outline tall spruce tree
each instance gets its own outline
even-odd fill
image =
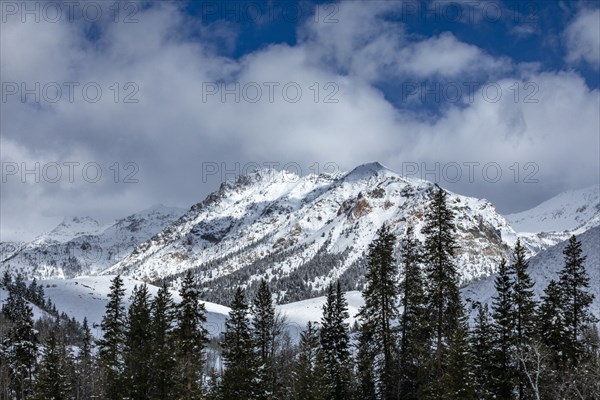
[[[268,399],[272,397],[276,390],[276,383],[274,365],[274,360],[275,342],[280,333],[275,330],[279,327],[276,324],[275,309],[273,305],[272,295],[267,282],[261,279],[258,290],[253,301],[253,305],[252,309],[254,318],[252,326],[253,330],[254,341],[256,345],[260,363],[259,370],[259,386],[260,390],[259,399]]]
[[[478,302],[475,306],[477,310],[474,326],[470,336],[470,341],[473,381],[474,390],[476,398],[482,400],[494,399],[493,387],[494,377],[493,329],[489,310],[487,304],[483,305]]]
[[[246,302],[243,290],[238,287],[235,293],[230,312],[226,324],[226,329],[222,344],[225,369],[221,384],[221,396],[223,400],[232,400],[243,399],[254,400],[258,398],[257,375],[257,369],[259,365],[259,359],[255,349],[249,317],[249,307]]]
[[[493,321],[492,325],[493,335],[493,383],[491,388],[496,398],[509,399],[513,398],[515,371],[514,351],[515,341],[515,323],[514,310],[512,300],[512,292],[513,284],[510,273],[510,269],[504,258],[500,263],[497,276],[495,280],[495,286],[496,294],[492,300],[492,313]]]
[[[325,394],[323,386],[323,364],[322,353],[319,342],[319,333],[314,324],[309,321],[305,330],[300,335],[300,340],[298,352],[298,359],[295,367],[294,376],[294,392],[292,398],[294,400],[325,400]]]
[[[358,327],[357,347],[356,372],[357,372],[358,394],[357,398],[361,400],[377,400],[375,377],[374,370],[374,362],[377,344],[373,339],[373,334],[371,330],[363,326]]]
[[[175,356],[175,345],[173,335],[175,316],[175,306],[167,286],[163,283],[152,303],[151,308],[151,323],[149,328],[151,333],[151,345],[152,351],[149,356],[150,368],[152,372],[152,379],[150,383],[150,389],[149,398],[153,400],[159,400],[173,398],[175,397],[174,389],[177,376],[177,364]]]
[[[149,391],[151,383],[154,377],[154,371],[151,370],[149,361],[150,357],[154,350],[151,343],[150,310],[150,296],[146,283],[134,288],[128,313],[125,347],[124,352],[126,383],[129,395],[132,400],[143,400],[149,398]]]
[[[397,396],[397,366],[398,344],[397,326],[399,319],[398,306],[399,288],[397,284],[397,278],[398,274],[396,262],[393,254],[396,237],[390,231],[388,226],[384,224],[377,232],[377,238],[369,245],[368,260],[368,269],[365,277],[366,284],[362,294],[365,302],[358,315],[361,328],[369,331],[370,337],[377,345],[372,348],[371,354],[375,376],[377,398],[384,400],[391,400]]]
[[[415,238],[413,228],[408,226],[405,236],[401,239],[401,273],[403,277],[400,289],[401,304],[403,310],[400,320],[400,342],[399,367],[400,379],[399,387],[400,398],[408,400],[421,398],[425,375],[424,367],[427,360],[429,340],[427,328],[427,313],[423,273],[420,266],[422,255],[419,241]]]
[[[83,333],[81,346],[75,360],[76,380],[76,386],[75,395],[76,399],[85,400],[91,399],[95,389],[94,365],[93,346],[93,340],[87,318],[84,317],[82,328]]]
[[[448,345],[453,334],[457,330],[461,316],[462,308],[458,286],[458,278],[454,258],[454,254],[457,248],[455,237],[454,213],[448,205],[447,194],[443,189],[437,187],[434,191],[425,213],[425,224],[421,232],[425,235],[424,252],[425,269],[427,281],[428,309],[433,354],[430,369],[429,398],[442,398],[445,394],[441,384],[444,380],[444,375],[448,365]]]
[[[63,400],[72,399],[72,388],[68,378],[68,356],[64,342],[57,339],[57,334],[55,330],[51,330],[44,345],[43,356],[43,360],[39,366],[32,396],[34,400]]]
[[[537,317],[538,335],[541,342],[549,350],[553,369],[560,370],[564,366],[566,345],[566,334],[564,322],[564,317],[562,308],[563,302],[561,290],[557,281],[551,280],[547,287],[545,288],[544,293],[541,298],[541,303]]]
[[[524,354],[529,351],[528,347],[534,337],[535,332],[536,312],[536,303],[534,299],[534,283],[531,279],[527,270],[529,264],[526,260],[525,249],[518,239],[514,251],[515,262],[511,266],[511,271],[513,280],[512,293],[512,298],[515,322],[515,342],[517,354]],[[518,389],[518,398],[523,399],[530,395],[530,387],[527,376],[525,374],[525,368],[520,361],[518,367],[517,381]]]
[[[447,370],[444,375],[443,389],[445,393],[442,397],[449,400],[476,400],[472,379],[471,369],[473,362],[471,355],[471,350],[469,344],[468,327],[466,318],[463,311],[461,312],[459,322],[455,330],[450,337],[448,345],[448,363]]]
[[[32,386],[34,369],[36,361],[37,345],[37,336],[34,327],[32,308],[25,301],[23,291],[15,290],[19,287],[12,284],[7,300],[3,307],[3,314],[11,323],[6,336],[3,341],[4,353],[4,357],[6,360],[9,377],[9,390],[13,393],[15,400],[25,400],[30,394]]]
[[[349,326],[345,321],[349,316],[347,309],[347,303],[339,281],[336,286],[332,285],[328,286],[326,302],[323,307],[323,314],[321,322],[320,341],[323,353],[323,358],[325,374],[325,384],[327,393],[326,398],[333,400],[338,400],[347,399],[351,393],[350,388],[352,380],[352,366],[350,348]]]
[[[589,308],[593,300],[593,296],[588,292],[590,284],[588,275],[584,265],[586,257],[582,255],[581,244],[573,234],[564,250],[565,262],[564,266],[560,273],[559,285],[562,293],[564,320],[566,333],[564,346],[564,350],[567,357],[572,365],[576,366],[578,362],[582,352],[581,336],[583,329],[587,324],[595,322],[596,318],[591,314]]]
[[[190,270],[184,277],[180,291],[181,302],[177,305],[177,325],[174,332],[177,354],[177,369],[180,375],[177,385],[177,399],[195,400],[202,398],[202,379],[204,367],[204,349],[208,340],[208,334],[203,325],[206,321],[206,311],[204,303],[200,301],[200,290]]]
[[[101,325],[103,333],[103,338],[97,342],[99,353],[99,362],[103,375],[103,397],[108,400],[121,400],[124,394],[125,377],[124,375],[125,363],[123,358],[126,339],[126,313],[123,304],[123,299],[125,292],[122,279],[118,274],[111,282],[109,298]]]

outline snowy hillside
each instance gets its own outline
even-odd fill
[[[31,307],[33,315],[33,319],[35,320],[39,319],[43,317],[53,318],[51,315],[37,306],[29,302],[26,303]],[[3,288],[0,288],[0,309],[1,309],[9,294],[9,292]]]
[[[320,322],[322,314],[322,308],[326,301],[326,296],[322,296],[314,298],[277,306],[277,310],[286,317],[288,325],[299,327],[302,330],[304,330],[308,322]],[[365,304],[360,291],[350,291],[345,293],[346,299],[348,303],[349,318],[345,321],[351,325],[357,320],[356,316],[360,307]]]
[[[542,251],[535,256],[529,259],[529,272],[532,278],[535,282],[535,290],[538,297],[541,295],[551,279],[558,279],[558,273],[563,268],[564,260],[563,250],[567,243],[562,241],[561,243]],[[595,297],[592,308],[592,312],[600,319],[600,227],[595,227],[576,237],[582,242],[583,255],[587,256],[585,265],[590,278],[590,291]],[[463,297],[490,304],[495,293],[494,282],[496,275],[495,274],[486,278],[473,282],[462,290]]]
[[[523,212],[507,215],[506,218],[517,232],[550,232],[573,231],[591,222],[592,223],[600,224],[600,185],[594,185],[583,189],[564,192],[552,198],[529,210]]]
[[[158,205],[103,226],[90,217],[65,218],[62,223],[48,233],[39,236],[30,243],[2,243],[0,271],[8,270],[14,274],[20,272],[27,277],[46,278],[66,278],[79,275],[97,273],[109,267],[130,253],[136,245],[147,240],[181,216],[185,210]]]
[[[110,291],[110,282],[115,276],[96,276],[92,277],[82,277],[71,279],[43,280],[39,282],[44,288],[46,297],[50,298],[59,311],[63,312],[81,322],[87,316],[93,334],[97,337],[101,336],[100,324],[102,320]],[[206,302],[207,322],[205,326],[211,335],[218,336],[224,329],[225,318],[229,312],[229,308],[220,305]],[[124,305],[128,308],[133,288],[144,283],[127,277],[123,278],[126,291]],[[149,291],[152,296],[156,295],[159,288],[148,284]],[[180,297],[174,290],[172,294],[175,301],[179,301]]]
[[[270,281],[284,301],[311,297],[334,279],[342,278],[347,284],[361,278],[362,259],[378,228],[385,222],[391,225],[393,232],[402,236],[407,225],[414,225],[418,233],[422,225],[424,212],[434,188],[429,182],[404,178],[378,163],[360,165],[347,174],[298,176],[286,171],[262,170],[223,184],[219,190],[191,208],[183,217],[147,242],[141,244],[130,254],[105,272],[109,274],[119,273],[138,279],[154,280],[176,276],[191,268],[206,286],[210,301],[226,302],[227,298],[217,297],[238,285],[249,286],[264,277]],[[501,257],[510,257],[509,247],[514,244],[517,235],[489,201],[450,194],[449,201],[456,214],[458,233],[460,275],[463,282],[492,273]]]
[[[548,200],[529,210],[505,216],[511,226],[518,234],[526,245],[535,253],[567,239],[572,234],[580,234],[593,227],[600,225],[600,185],[594,185],[583,189],[564,192]]]
[[[538,299],[551,279],[558,279],[558,272],[562,269],[564,260],[563,250],[567,243],[562,243],[541,252],[530,259],[529,271],[535,283],[535,288]],[[587,256],[586,269],[590,277],[590,292],[595,295],[592,311],[600,320],[600,227],[596,227],[577,237],[582,243],[583,254]],[[322,307],[327,299],[323,296],[311,299],[294,302],[278,306],[278,310],[287,316],[289,323],[304,327],[308,321],[319,322],[322,315]],[[463,301],[479,301],[491,305],[492,299],[495,293],[494,282],[496,275],[494,274],[483,279],[473,281],[461,290]],[[364,303],[360,292],[356,291],[345,292],[348,303],[350,317],[346,322],[353,324],[359,309]]]

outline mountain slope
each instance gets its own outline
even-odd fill
[[[100,327],[101,322],[104,315],[111,283],[114,276],[95,276],[91,277],[80,277],[72,279],[42,280],[40,284],[44,286],[46,298],[50,298],[59,311],[63,312],[81,322],[87,317],[94,336],[101,337],[102,333]],[[214,303],[205,303],[207,322],[204,326],[211,336],[217,336],[224,330],[226,318],[229,312],[229,308]],[[127,277],[123,278],[125,291],[124,307],[128,308],[131,302],[131,295],[135,286],[144,283]],[[152,285],[148,285],[150,295],[155,296],[160,288]],[[177,292],[172,290],[173,299],[178,303],[181,299]]]
[[[594,185],[583,189],[563,192],[531,209],[519,213],[511,214],[505,216],[525,245],[534,253],[554,245],[568,238],[573,234],[580,234],[593,227],[600,226],[600,185]]]
[[[183,214],[185,210],[158,205],[103,226],[90,217],[81,217],[67,218],[49,233],[41,235],[29,243],[13,244],[3,243],[0,264],[0,272],[7,270],[14,274],[20,272],[27,277],[46,278],[66,278],[84,274],[97,273],[111,266],[127,255],[140,243],[144,242],[173,222]]]
[[[600,185],[594,185],[583,189],[564,192],[548,200],[529,210],[520,213],[510,214],[505,216],[513,228],[518,232],[550,232],[573,231],[595,221],[600,224]]]
[[[544,290],[552,279],[558,279],[558,275],[564,264],[564,258],[563,251],[568,242],[564,241],[558,244],[540,252],[529,260],[529,273],[535,283],[535,292],[538,298],[542,295]],[[600,318],[600,227],[594,227],[576,237],[582,242],[582,249],[583,253],[587,258],[585,263],[586,269],[590,277],[590,292],[595,296],[592,308],[592,311],[596,317]],[[494,287],[495,273],[493,275],[471,283],[462,291],[463,297],[468,298],[485,303],[491,304],[495,291]]]
[[[119,273],[138,279],[175,279],[186,270],[193,269],[206,289],[207,300],[227,303],[232,286],[240,285],[252,288],[260,278],[271,281],[282,301],[290,301],[315,296],[334,279],[342,279],[350,290],[361,278],[364,266],[363,257],[378,228],[386,221],[395,233],[402,236],[408,224],[414,225],[418,233],[422,225],[424,212],[434,188],[433,183],[404,178],[378,163],[360,165],[349,173],[332,176],[328,174],[300,176],[284,171],[262,170],[223,184],[219,190],[191,208],[182,218],[148,241],[139,245],[132,253],[104,273]],[[488,201],[449,193],[449,201],[456,214],[459,250],[458,259],[461,280],[466,281],[492,273],[501,257],[510,258],[509,246],[514,245],[516,234]]]

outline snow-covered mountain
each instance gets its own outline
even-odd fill
[[[360,289],[364,275],[365,253],[377,230],[385,221],[399,237],[404,233],[407,225],[413,225],[418,235],[423,224],[424,213],[434,188],[431,182],[406,178],[375,162],[362,165],[347,173],[298,176],[290,172],[263,169],[224,183],[218,190],[186,211],[158,206],[102,226],[92,218],[67,218],[53,230],[28,243],[1,243],[0,271],[7,269],[40,279],[66,278],[84,275],[118,274],[145,281],[167,280],[177,283],[180,275],[191,268],[202,283],[207,300],[227,304],[235,287],[241,285],[252,293],[261,277],[269,280],[281,303],[319,296],[330,281],[339,279],[347,290]],[[583,190],[564,193],[529,211],[502,217],[488,201],[449,193],[449,200],[456,216],[459,249],[457,259],[462,284],[493,274],[501,257],[511,259],[511,248],[520,236],[532,255],[565,239],[573,232],[581,232],[600,223],[599,190],[596,186]]]
[[[58,226],[48,233],[39,236],[29,243],[1,243],[0,271],[7,270],[14,274],[20,272],[27,277],[48,278],[65,278],[84,274],[97,273],[113,265],[132,251],[140,243],[144,242],[181,216],[186,210],[158,205],[103,226],[90,217],[79,217],[65,218]]]
[[[564,256],[563,251],[567,244],[566,240],[556,245],[541,251],[537,254],[529,259],[529,266],[528,271],[535,283],[535,291],[538,298],[542,295],[544,290],[552,279],[558,280],[560,270],[564,267]],[[585,266],[590,278],[590,292],[595,296],[592,308],[592,311],[596,317],[600,318],[600,227],[594,227],[577,236],[577,239],[581,241],[582,245],[582,251],[586,258]],[[490,304],[495,293],[494,284],[496,273],[484,278],[470,283],[467,287],[462,290],[463,297]]]
[[[286,171],[261,170],[222,184],[219,190],[191,208],[181,219],[139,246],[129,255],[107,270],[107,274],[120,274],[143,280],[155,280],[175,277],[191,268],[205,286],[208,300],[226,302],[233,287],[240,285],[252,288],[260,278],[269,279],[283,302],[315,296],[333,279],[341,279],[347,288],[357,287],[363,274],[363,257],[378,228],[386,221],[397,235],[403,234],[407,225],[413,225],[418,233],[422,225],[424,212],[434,188],[432,183],[402,177],[378,163],[370,163],[359,166],[347,174],[298,176]],[[460,276],[464,282],[487,275],[494,271],[501,257],[510,258],[510,248],[516,240],[516,233],[488,201],[452,194],[448,197],[456,215],[458,233]]]
[[[115,276],[94,276],[69,279],[48,280],[40,281],[47,295],[60,311],[80,321],[87,317],[96,336],[100,336],[101,332],[99,328],[108,298],[110,282]],[[563,252],[566,242],[562,242],[541,252],[529,260],[529,272],[535,282],[534,288],[538,299],[551,279],[558,279],[558,273],[563,268],[564,258]],[[590,291],[595,296],[591,312],[600,319],[600,227],[595,227],[577,237],[582,243],[583,254],[587,257],[585,265],[590,277]],[[298,336],[293,332],[300,332],[308,321],[320,322],[325,296],[320,296],[315,298],[279,305],[275,309],[286,317],[287,327],[293,338]],[[477,301],[491,305],[492,299],[495,293],[494,282],[496,274],[473,281],[461,290],[463,299],[468,302]],[[206,302],[207,322],[206,327],[212,336],[216,336],[224,330],[224,325],[230,309],[222,305]],[[364,303],[360,291],[348,291],[346,295],[349,307],[349,319],[346,321],[352,324],[356,319],[356,314]],[[126,306],[129,306],[129,298],[134,287],[143,283],[135,279],[124,277],[124,285],[126,292]],[[155,295],[158,290],[157,286],[147,285],[151,294]],[[6,292],[0,289],[0,301],[6,297]],[[179,301],[178,293],[172,291],[175,300]],[[39,311],[39,316],[44,313]]]
[[[554,245],[568,238],[573,234],[580,234],[593,227],[600,226],[600,185],[594,185],[587,188],[563,192],[529,210],[505,216],[511,226],[529,249],[534,253]]]

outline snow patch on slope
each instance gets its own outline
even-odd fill
[[[600,185],[594,185],[583,189],[567,191],[560,194],[548,200],[529,210],[505,216],[513,228],[518,232],[528,232],[532,233],[573,231],[587,224],[591,221],[595,221],[596,226],[600,221]]]

